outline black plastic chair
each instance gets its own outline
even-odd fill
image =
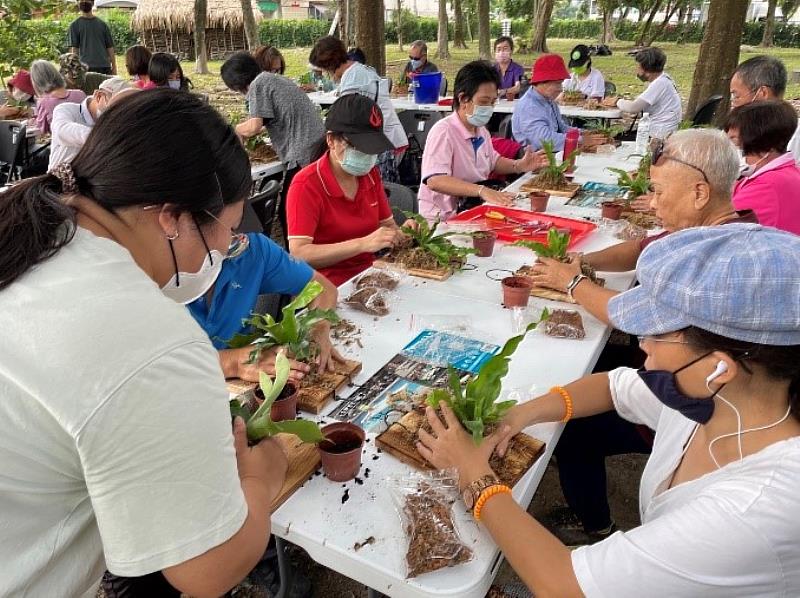
[[[617,91],[617,87],[616,86],[613,82],[607,81],[606,80],[605,85],[604,96],[607,97],[616,95]]]
[[[713,95],[704,102],[697,110],[692,120],[692,125],[695,127],[707,125],[711,124],[723,99],[723,95]]]
[[[442,118],[441,112],[433,111],[405,110],[397,114],[406,134],[408,138],[414,137],[419,144],[420,148],[424,150],[424,148],[428,134],[433,125]]]
[[[403,224],[407,218],[403,212],[407,212],[418,213],[418,199],[415,193],[409,188],[399,184],[395,183],[384,182],[383,184],[395,221],[399,226]]]
[[[16,121],[0,121],[0,184],[6,185],[16,178],[20,178],[19,170],[23,165],[23,150],[24,146],[27,142],[25,123],[21,123]]]
[[[277,209],[281,188],[281,181],[262,179],[254,182],[254,191],[245,204],[242,223],[237,232],[260,232],[270,236]]]

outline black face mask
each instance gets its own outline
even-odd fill
[[[637,372],[650,390],[664,405],[681,413],[686,417],[700,424],[706,424],[712,417],[715,405],[713,399],[718,391],[705,398],[698,399],[687,396],[678,389],[676,379],[676,374],[696,363],[710,354],[709,352],[692,361],[673,372],[662,370],[649,370],[641,369]]]
[[[93,6],[93,2],[79,2],[79,10],[82,12],[86,13],[91,12]]]

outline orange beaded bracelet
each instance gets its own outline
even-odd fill
[[[565,406],[565,416],[561,419],[561,423],[566,423],[572,418],[573,412],[573,402],[571,396],[567,390],[563,387],[559,386],[555,386],[550,389],[551,393],[555,392],[560,394],[564,400]]]
[[[485,489],[481,494],[476,502],[473,510],[473,514],[476,521],[480,521],[480,515],[483,507],[490,498],[498,494],[505,493],[511,494],[512,490],[509,486],[501,484],[496,484]]]

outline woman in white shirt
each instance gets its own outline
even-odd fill
[[[637,278],[642,285],[611,300],[609,307],[613,325],[638,337],[647,357],[644,370],[621,369],[588,376],[512,409],[499,431],[476,446],[448,408],[443,408],[445,424],[429,409],[433,434],[420,433],[419,451],[437,467],[456,467],[466,504],[477,503],[476,513],[525,584],[538,596],[793,596],[800,595],[800,443],[800,304],[796,301],[800,279],[800,237],[750,223],[683,230],[650,245],[638,261]],[[502,455],[509,437],[531,425],[603,413],[614,409],[624,418],[655,429],[655,443],[640,483],[641,526],[571,552],[515,503],[508,489],[499,485],[487,461],[495,446]]]
[[[648,83],[647,89],[633,101],[621,99],[617,102],[617,107],[622,111],[635,114],[642,113],[650,113],[650,136],[664,139],[671,133],[678,129],[682,119],[682,108],[681,99],[673,79],[664,70],[667,59],[666,55],[660,48],[651,47],[638,51],[634,57],[637,63],[637,78]]]
[[[373,68],[349,58],[345,45],[338,37],[326,36],[316,42],[309,56],[309,64],[328,72],[339,85],[339,96],[354,93],[359,93],[373,100],[380,108],[383,114],[384,126],[384,133],[395,148],[379,155],[377,163],[383,182],[398,182],[397,166],[408,144],[408,139],[391,101],[387,80],[381,78]]]
[[[104,111],[75,160],[42,177],[29,179],[0,194],[0,324],[5,338],[0,347],[0,564],[3,595],[94,597],[104,569],[121,576],[136,577],[160,572],[173,588],[193,596],[220,596],[241,580],[262,557],[270,532],[269,505],[283,483],[287,460],[274,440],[248,448],[243,422],[237,419],[231,434],[228,395],[215,349],[183,305],[204,294],[218,275],[251,185],[249,161],[233,130],[212,107],[193,95],[162,88],[124,98]]]
[[[571,78],[565,81],[563,87],[564,91],[578,91],[584,94],[587,98],[601,100],[605,94],[605,81],[601,72],[593,67],[589,47],[583,44],[579,44],[571,51],[568,66],[571,73]]]

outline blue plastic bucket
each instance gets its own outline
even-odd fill
[[[439,92],[441,87],[442,75],[441,71],[433,73],[420,73],[415,75],[413,79],[414,83],[414,95],[415,103],[420,104],[433,104],[438,102],[439,98]]]

